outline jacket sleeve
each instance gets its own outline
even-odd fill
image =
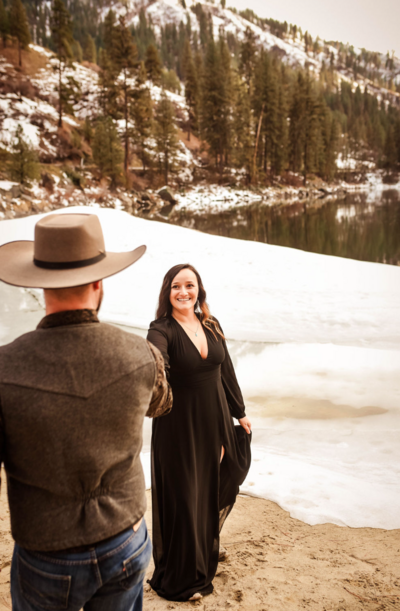
[[[233,365],[226,343],[225,339],[222,339],[225,352],[225,358],[221,366],[221,374],[222,382],[229,408],[232,416],[237,419],[244,418],[246,415],[244,402],[241,390],[239,386]]]
[[[156,367],[156,377],[153,389],[152,397],[146,416],[151,418],[155,418],[161,416],[166,415],[172,410],[172,391],[166,377],[163,358],[161,353],[150,341],[147,342],[154,359]]]

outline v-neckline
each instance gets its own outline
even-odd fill
[[[209,345],[207,333],[200,320],[199,319],[199,323],[202,327],[203,328],[206,339],[207,345],[207,355],[204,359],[201,354],[201,353],[197,347],[186,332],[182,325],[171,315],[171,317],[180,328],[191,344],[194,348],[201,359],[202,361],[206,361],[208,359],[209,351]]]

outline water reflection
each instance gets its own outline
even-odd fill
[[[340,199],[309,201],[290,204],[284,203],[273,207],[257,204],[249,205],[218,213],[197,215],[186,211],[174,211],[169,218],[170,222],[186,227],[191,227],[207,233],[240,239],[257,241],[300,249],[312,252],[361,260],[400,265],[400,192],[392,188],[374,196],[366,193],[348,194]]]

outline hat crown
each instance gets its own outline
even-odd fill
[[[52,214],[41,219],[35,226],[34,253],[34,260],[46,263],[66,263],[81,262],[93,259],[106,252],[103,234],[100,222],[96,215],[88,214]]]

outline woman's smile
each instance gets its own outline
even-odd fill
[[[176,275],[171,284],[170,301],[173,308],[174,309],[181,312],[188,312],[192,309],[194,309],[198,296],[198,284],[196,276],[190,269],[183,269]]]

